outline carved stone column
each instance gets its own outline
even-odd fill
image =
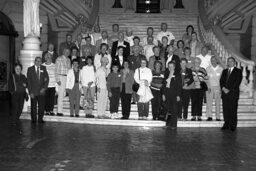
[[[24,33],[24,37],[23,46],[20,52],[19,62],[23,65],[23,74],[27,76],[27,68],[33,65],[35,57],[39,56],[41,57],[42,56],[42,52],[40,49],[40,45],[41,43],[39,38],[40,34],[39,13],[39,6],[40,0],[23,0],[23,17]],[[24,105],[23,111],[28,111],[28,106],[30,106],[30,99],[27,103],[26,101]]]

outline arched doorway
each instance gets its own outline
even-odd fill
[[[13,66],[16,60],[15,55],[15,39],[18,35],[17,31],[16,31],[12,22],[9,17],[4,14],[4,13],[0,11],[0,59],[0,98],[4,98],[8,95],[7,90],[8,92],[8,81],[10,73],[13,71]]]

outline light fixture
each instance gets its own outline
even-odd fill
[[[150,13],[150,9],[148,9],[147,8],[146,13]]]
[[[145,3],[146,4],[150,4],[152,2],[150,0],[146,0]]]

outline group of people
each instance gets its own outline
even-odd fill
[[[149,112],[149,105],[151,101],[153,120],[163,119],[167,121],[167,126],[177,128],[177,119],[188,120],[188,107],[191,100],[191,109],[192,121],[201,121],[203,102],[206,102],[207,121],[213,120],[212,112],[213,100],[215,98],[216,112],[216,120],[220,122],[220,102],[222,97],[223,104],[224,124],[223,129],[236,130],[237,118],[236,112],[239,95],[239,87],[242,77],[241,70],[237,68],[235,58],[230,57],[226,67],[218,57],[211,55],[211,50],[199,41],[192,25],[187,26],[186,31],[181,40],[175,41],[175,37],[168,29],[166,23],[162,23],[160,32],[155,36],[153,27],[147,27],[147,35],[141,39],[133,34],[132,29],[127,29],[125,34],[119,30],[119,24],[112,25],[112,32],[109,37],[105,29],[100,34],[100,27],[95,27],[94,32],[89,32],[84,26],[74,43],[71,34],[66,34],[66,41],[59,45],[59,56],[54,50],[54,44],[49,44],[42,57],[35,57],[35,64],[28,69],[27,78],[21,74],[22,65],[15,64],[15,72],[9,80],[9,89],[12,95],[13,107],[13,122],[17,121],[21,114],[27,87],[31,100],[31,118],[33,123],[43,122],[43,115],[54,115],[55,95],[57,91],[57,116],[63,116],[63,97],[69,95],[70,111],[70,117],[79,117],[81,106],[84,110],[87,118],[114,118],[129,119],[130,112],[132,103],[137,103],[139,119],[147,119]],[[93,115],[95,96],[97,92],[97,113]],[[109,99],[110,115],[105,113]],[[121,118],[118,110],[121,99]],[[83,93],[83,105],[79,103]]]

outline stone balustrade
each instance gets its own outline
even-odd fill
[[[242,54],[235,50],[226,38],[224,34],[218,26],[212,26],[212,28],[207,30],[206,28],[205,30],[203,23],[199,17],[199,26],[198,24],[200,34],[201,34],[204,42],[211,45],[217,52],[218,55],[221,59],[223,61],[226,63],[228,58],[232,56],[236,59],[238,68],[242,69],[243,79],[240,88],[242,92],[246,92],[248,93],[248,97],[252,97],[254,92],[253,86],[254,78],[253,76],[255,67],[255,63],[251,60],[246,59]]]

